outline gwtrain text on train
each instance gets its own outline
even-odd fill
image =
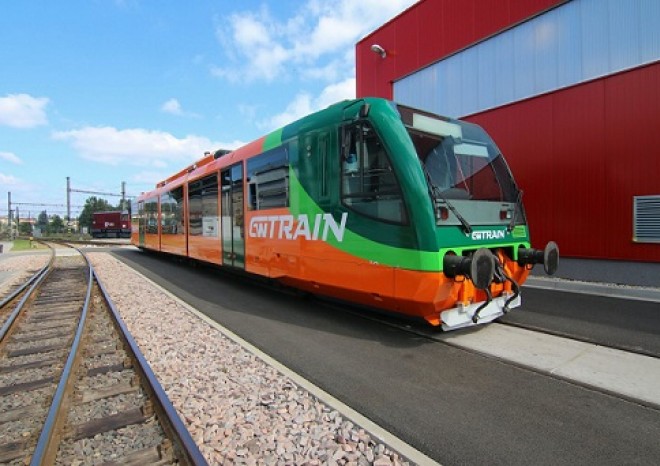
[[[558,263],[558,249],[552,241],[542,250],[532,249],[520,192],[499,149],[482,128],[470,123],[438,116],[381,99],[367,98],[342,102],[301,119],[233,151],[217,151],[158,184],[155,190],[139,197],[134,208],[132,243],[142,248],[184,256],[272,278],[284,284],[318,294],[425,319],[433,325],[453,329],[488,322],[520,304],[519,288],[534,264],[543,264],[547,273],[554,273]]]

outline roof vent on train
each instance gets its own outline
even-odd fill
[[[232,152],[232,150],[222,149],[218,149],[214,154],[214,159],[217,159]]]

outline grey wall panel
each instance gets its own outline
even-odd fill
[[[527,21],[421,70],[394,83],[394,99],[403,103],[450,116],[463,116],[579,83],[659,60],[660,56],[660,0],[574,0]]]

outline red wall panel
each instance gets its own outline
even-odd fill
[[[397,78],[409,73],[418,68],[424,64],[429,64],[438,60],[438,51],[432,44],[441,44],[443,39],[443,29],[438,25],[443,24],[445,14],[442,9],[438,7],[436,2],[425,1],[421,1],[409,10],[411,15],[417,11],[417,24],[414,26],[420,35],[421,41],[415,45],[415,49],[416,63],[399,70],[400,74]],[[410,49],[405,49],[398,47],[402,55],[410,53]],[[435,26],[427,27],[428,20],[432,20]],[[402,17],[408,14],[404,13]]]
[[[660,63],[656,63],[498,108],[466,118],[480,124],[491,134],[505,155],[518,182],[525,192],[524,198],[533,242],[537,247],[550,240],[558,241],[562,254],[567,256],[660,262],[660,244],[632,243],[633,195],[660,195]],[[561,4],[566,0],[422,0],[360,42],[356,45],[357,95],[392,98],[393,82],[430,64],[529,18]],[[384,60],[369,49],[376,42],[389,52]]]
[[[392,98],[392,84],[395,80],[426,66],[534,15],[565,2],[566,0],[422,0],[400,15],[360,41],[356,46],[357,96],[377,96]],[[387,58],[383,59],[369,49],[374,44],[379,44],[389,52]]]
[[[660,194],[660,132],[658,125],[660,114],[660,62],[651,65],[603,78],[471,116],[467,119],[481,125],[491,134],[506,157],[517,181],[525,193],[524,197],[533,243],[537,245],[553,240],[558,242],[563,256],[660,262],[660,244],[632,243],[633,196]]]

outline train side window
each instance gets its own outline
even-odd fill
[[[344,128],[342,139],[342,202],[348,207],[362,214],[377,219],[397,223],[407,223],[407,216],[400,188],[386,151],[378,135],[368,122],[362,121]]]
[[[248,160],[247,165],[248,199],[248,210],[257,210],[286,207],[289,205],[289,170],[288,151],[286,146],[280,146]]]
[[[320,168],[319,172],[320,182],[320,196],[324,198],[328,198],[328,176],[327,172],[328,152],[328,138],[327,134],[323,134],[319,136],[318,141],[319,166]]]
[[[188,196],[189,224],[189,234],[192,236],[217,237],[219,229],[218,218],[218,182],[217,173],[195,181],[189,183]]]
[[[143,231],[143,224],[142,220],[144,213],[144,201],[136,202],[132,202],[131,215],[131,220],[132,224],[136,227],[137,231]]]
[[[161,195],[161,234],[165,235],[168,234],[185,234],[184,220],[183,215],[183,187],[181,186]]]
[[[146,200],[144,204],[144,209],[146,225],[146,234],[158,234],[158,199],[155,197]]]

